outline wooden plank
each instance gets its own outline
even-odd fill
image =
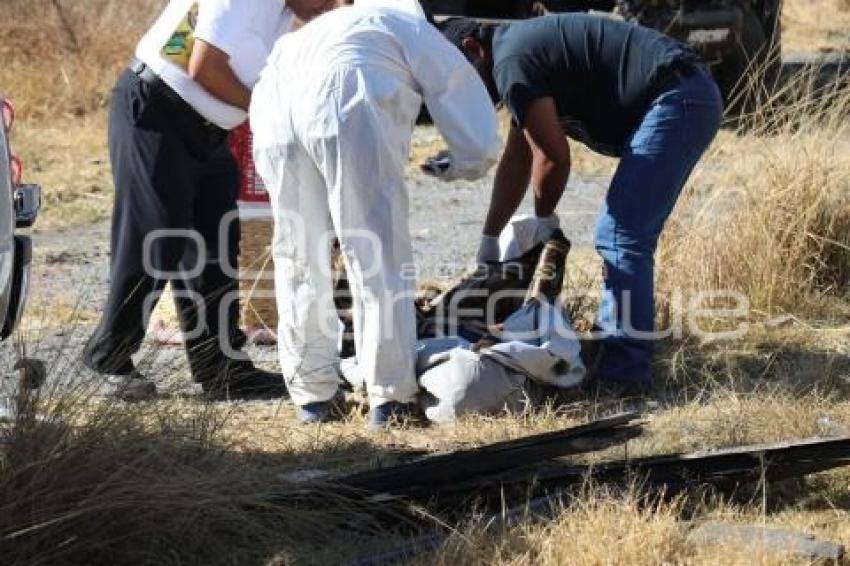
[[[713,485],[724,489],[764,480],[774,481],[803,476],[836,468],[850,466],[850,437],[828,439],[815,438],[798,441],[746,446],[715,451],[684,454],[673,454],[609,462],[592,466],[551,464],[544,466],[517,468],[492,476],[444,486],[437,495],[445,498],[460,497],[469,493],[479,494],[488,490],[502,490],[514,487],[526,491],[532,485],[541,490],[565,488],[582,482],[589,476],[603,483],[623,483],[636,478],[649,489],[663,488],[670,494],[702,485]]]
[[[616,429],[629,426],[634,415],[612,417],[606,428],[605,420],[570,429],[431,458],[422,461],[344,478],[342,482],[366,484],[384,478],[392,480],[406,479],[411,482],[407,487],[395,485],[393,489],[373,489],[373,493],[394,493],[383,505],[380,498],[369,498],[371,512],[397,522],[405,516],[410,525],[416,526],[416,516],[406,514],[406,503],[438,499],[439,507],[455,515],[471,509],[462,503],[475,499],[486,504],[496,502],[495,509],[512,502],[517,507],[491,515],[484,523],[487,529],[497,529],[517,522],[545,519],[561,507],[560,502],[572,496],[574,487],[590,477],[605,483],[625,484],[634,478],[643,479],[642,487],[651,490],[664,489],[666,493],[674,493],[701,485],[730,486],[796,477],[850,465],[850,437],[824,439],[818,438],[684,454],[673,454],[608,462],[594,466],[560,465],[547,458],[533,462],[514,459],[511,466],[499,473],[462,476],[467,470],[455,470],[455,480],[440,484],[432,482],[459,456],[492,452],[498,455],[512,455],[511,446],[520,450],[537,446],[536,441],[567,437],[566,447],[575,446],[569,442],[593,433],[607,434]],[[432,524],[431,529],[394,548],[354,559],[352,563],[364,566],[381,566],[407,560],[420,553],[436,549],[445,542],[449,532]],[[844,548],[811,542],[799,546],[800,553],[842,555]],[[494,469],[508,462],[496,459],[480,469]],[[413,476],[414,470],[424,470],[426,482]],[[318,489],[304,495],[309,498],[322,495]],[[784,543],[788,536],[773,534],[774,538]],[[436,470],[427,468],[430,460],[437,462]]]
[[[607,478],[620,476],[633,469],[640,475],[645,474],[648,483],[673,487],[686,488],[699,483],[710,483],[718,485],[756,482],[763,478],[770,481],[775,481],[812,474],[850,465],[850,437],[828,439],[814,438],[797,441],[756,445],[725,449],[714,452],[701,452],[689,454],[652,457],[629,462],[609,464],[600,470]]]
[[[402,495],[410,494],[414,491],[423,492],[438,490],[441,486],[482,476],[497,474],[514,468],[560,457],[600,450],[638,436],[641,432],[641,425],[633,423],[640,417],[634,413],[624,413],[560,431],[551,432],[431,457],[397,466],[360,473],[338,479],[334,483],[346,489],[363,492]]]

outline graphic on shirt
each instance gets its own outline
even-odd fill
[[[189,60],[193,49],[195,40],[194,36],[199,10],[198,2],[194,2],[191,6],[161,50],[161,55],[167,60],[179,66],[184,69],[188,69]]]

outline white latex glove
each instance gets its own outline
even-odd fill
[[[500,258],[499,238],[496,237],[483,235],[479,247],[476,257],[476,263],[481,264],[498,261]]]
[[[554,231],[560,228],[560,221],[557,214],[554,213],[547,217],[537,217],[537,221],[538,223],[535,231],[534,240],[536,242],[547,241],[551,238]]]

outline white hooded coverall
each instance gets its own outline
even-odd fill
[[[391,401],[411,402],[419,391],[414,372],[416,339],[414,302],[415,280],[408,223],[408,195],[404,180],[414,124],[423,99],[455,159],[446,177],[473,179],[484,175],[497,159],[501,146],[494,107],[477,73],[457,49],[424,19],[390,8],[355,4],[323,15],[278,42],[254,92],[250,110],[256,167],[269,190],[275,223],[273,243],[281,368],[294,402],[299,405],[332,399],[339,387],[337,342],[340,325],[334,305],[329,249],[335,236],[340,242],[354,305],[354,336],[359,374],[364,377],[372,407]]]

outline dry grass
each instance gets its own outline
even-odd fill
[[[208,563],[213,564],[256,563],[274,560],[283,564],[317,551],[331,541],[340,542],[355,536],[365,540],[380,527],[350,502],[330,495],[323,506],[305,505],[295,500],[272,503],[268,496],[285,485],[284,472],[300,468],[306,460],[333,461],[337,453],[369,450],[369,444],[339,440],[332,446],[302,445],[275,452],[257,452],[229,440],[224,433],[232,409],[189,400],[130,406],[98,399],[90,381],[80,377],[80,368],[66,359],[56,358],[54,371],[62,372],[68,380],[60,386],[17,396],[17,418],[10,424],[0,424],[0,546],[4,564]]]
[[[136,41],[163,2],[159,0],[140,0],[131,4],[111,0],[88,0],[77,2],[42,0],[5,0],[0,7],[0,90],[14,101],[20,120],[13,139],[13,146],[24,162],[26,179],[44,186],[45,206],[41,226],[63,226],[105,219],[111,209],[112,195],[106,144],[106,107],[110,91],[120,69],[127,64]]]
[[[13,148],[24,163],[25,177],[29,182],[39,183],[44,188],[42,213],[37,226],[54,228],[91,223],[104,220],[111,214],[113,197],[106,136],[106,117],[102,112],[78,118],[61,118],[51,121],[35,121],[22,124],[14,133]]]
[[[812,50],[829,51],[842,51],[850,48],[850,3],[846,0],[784,0],[782,30],[783,48],[788,51],[808,51]]]
[[[517,526],[498,533],[484,534],[480,526],[472,526],[470,534],[453,538],[435,558],[421,564],[461,565],[511,564],[515,565],[614,564],[652,564],[673,563],[681,557],[684,544],[683,532],[677,519],[677,505],[649,504],[633,492],[624,494],[587,486],[574,501],[565,502],[553,521]]]
[[[54,119],[59,116],[80,117],[100,110],[105,106],[118,70],[128,62],[139,36],[164,3],[160,0],[137,0],[130,4],[113,0],[86,0],[75,2],[52,0],[5,0],[0,7],[0,84],[11,98],[18,101],[18,107],[23,117],[34,119]]]
[[[715,564],[750,565],[809,564],[807,560],[773,553],[757,542],[749,548],[738,544],[720,543],[698,545],[688,539],[688,531],[708,519],[794,529],[803,532],[819,531],[821,535],[845,541],[850,533],[846,525],[848,514],[844,512],[817,514],[787,509],[776,511],[767,519],[756,503],[738,503],[709,498],[702,502],[693,496],[685,500],[662,501],[647,499],[633,489],[622,491],[589,485],[563,504],[552,520],[526,523],[500,530],[485,532],[481,525],[474,525],[453,539],[439,552],[420,563],[477,565],[496,564],[555,566],[567,564],[597,565],[618,564],[652,565],[667,564],[711,565]],[[845,476],[834,481],[814,481],[811,487],[823,490],[824,499],[843,493],[837,483],[849,479]]]
[[[129,406],[96,399],[72,352],[60,352],[49,360],[57,385],[26,404],[14,425],[0,429],[0,555],[7,564],[76,563],[218,563],[310,561],[305,555],[324,545],[328,563],[350,558],[373,530],[367,520],[361,536],[329,528],[351,520],[357,510],[336,501],[326,509],[271,505],[262,497],[287,472],[307,469],[339,473],[391,463],[417,450],[447,450],[571,426],[622,407],[583,401],[516,414],[468,417],[449,427],[396,429],[372,435],[364,430],[363,407],[354,406],[344,423],[299,427],[289,404],[253,403],[212,406],[168,392],[156,404]],[[779,112],[760,112],[754,126],[769,126],[770,137],[756,137],[753,130],[722,133],[694,175],[663,243],[659,263],[662,292],[731,289],[744,293],[753,307],[747,337],[733,342],[701,342],[691,335],[663,343],[656,365],[660,385],[648,415],[647,433],[627,447],[631,456],[850,432],[850,362],[847,357],[850,218],[847,114],[850,90],[843,86],[826,104],[804,100]],[[443,549],[422,559],[425,564],[785,564],[789,559],[719,546],[696,548],[686,540],[691,523],[714,519],[786,526],[850,544],[850,473],[841,470],[800,481],[758,487],[755,495],[723,500],[695,492],[686,500],[648,501],[635,489],[618,491],[590,485],[565,502],[551,520],[492,531],[477,523],[465,524]],[[14,140],[28,167],[28,176],[48,188],[45,220],[51,225],[91,222],[108,214],[110,198],[103,106],[110,86],[144,23],[126,18],[127,4],[108,0],[63,2],[85,56],[75,55],[50,2],[5,1],[0,7],[0,22],[8,10],[31,10],[16,22],[46,21],[49,25],[25,36],[0,24],[0,83],[17,99],[24,118]],[[786,37],[791,45],[833,41],[836,30],[850,30],[843,11],[816,9],[831,2],[786,1]],[[615,163],[576,148],[573,168],[584,174],[609,172]],[[71,300],[35,315],[57,318],[59,310],[78,320]],[[425,136],[414,150],[414,163],[440,147]],[[573,265],[595,274],[595,258],[573,256]],[[186,368],[178,368],[162,379],[185,379]],[[671,318],[670,303],[660,302],[664,323]],[[603,457],[622,457],[623,449],[611,449]],[[574,269],[572,282],[589,277]]]
[[[68,378],[30,404],[12,428],[0,430],[0,547],[8,564],[147,561],[228,563],[302,559],[322,545],[333,563],[376,544],[370,528],[345,540],[339,532],[328,538],[328,526],[350,518],[356,510],[330,512],[293,505],[271,506],[261,498],[288,472],[309,470],[343,473],[392,463],[412,451],[440,451],[571,426],[621,407],[584,402],[508,415],[466,417],[454,425],[427,429],[408,427],[370,435],[364,428],[363,408],[355,405],[344,422],[310,427],[299,426],[289,404],[251,403],[213,406],[166,392],[158,403],[133,406],[97,400],[70,352],[54,359],[51,374]],[[850,544],[850,473],[843,471],[769,487],[764,510],[761,497],[700,502],[701,494],[690,494],[699,504],[647,502],[635,491],[618,492],[599,487],[582,491],[547,522],[514,526],[502,532],[483,531],[478,524],[465,525],[451,542],[425,563],[512,564],[713,563],[719,561],[744,564],[748,555],[735,548],[693,548],[685,539],[689,522],[715,519],[784,525]],[[801,359],[794,346],[809,349],[789,330],[783,356],[774,333],[764,334],[762,344],[700,347],[687,352],[693,380],[706,371],[699,394],[664,396],[649,414],[646,434],[628,445],[629,456],[707,449],[748,443],[837,434],[850,430],[850,364],[843,355],[826,351],[810,360]],[[788,377],[807,367],[807,383],[797,385]],[[600,456],[622,458],[623,451],[615,447]],[[759,563],[787,563],[773,557],[759,555]],[[382,544],[389,545],[398,537],[386,531]]]
[[[690,293],[728,290],[744,294],[753,309],[764,314],[801,313],[828,318],[849,314],[834,299],[846,299],[850,274],[850,126],[845,118],[850,108],[850,88],[845,84],[827,86],[829,97],[820,90],[812,92],[808,77],[802,77],[754,113],[744,131],[721,133],[685,192],[663,240],[659,258],[661,286],[669,293],[676,289]]]

